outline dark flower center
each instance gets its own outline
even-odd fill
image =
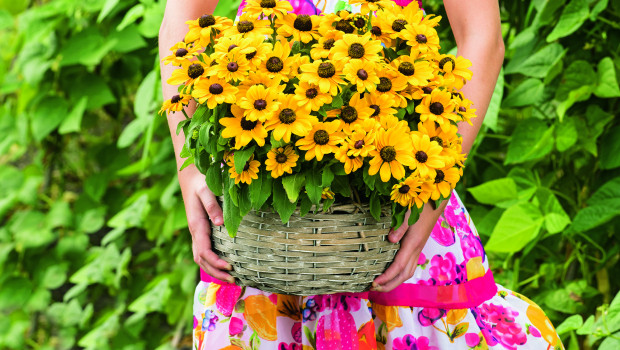
[[[334,76],[336,72],[335,67],[332,63],[328,62],[324,62],[319,65],[318,70],[318,76],[322,78],[330,78]]]
[[[188,67],[188,76],[193,79],[195,79],[201,76],[204,72],[204,68],[201,64],[197,63],[194,63]]]
[[[430,138],[430,141],[434,141],[438,143],[438,145],[443,147],[443,141],[440,137],[436,136],[434,136]]]
[[[425,94],[431,94],[431,93],[433,89],[432,88],[427,86],[428,87],[423,87],[422,90]]]
[[[457,97],[461,99],[462,101],[463,97],[461,93],[457,91],[458,92],[452,92],[451,94],[453,98]]]
[[[437,170],[436,173],[436,175],[434,183],[440,183],[445,180],[445,175],[443,171],[441,170]]]
[[[174,95],[171,99],[172,104],[173,103],[177,103],[182,100],[181,99],[180,95],[176,94],[178,95]]]
[[[314,142],[319,145],[324,145],[328,143],[329,141],[329,135],[327,131],[323,130],[317,130],[314,135],[313,138]]]
[[[375,104],[368,106],[373,109],[374,109],[374,111],[372,115],[370,116],[373,117],[374,117],[380,114],[381,110],[379,106]]]
[[[403,62],[399,64],[398,69],[399,72],[406,76],[411,76],[415,73],[415,69],[413,64],[410,62]]]
[[[422,44],[427,43],[427,37],[423,34],[420,34],[416,35],[415,39],[417,42]]]
[[[248,170],[250,166],[250,162],[248,160],[244,166],[243,171],[247,171]]]
[[[417,151],[415,155],[415,158],[418,162],[423,163],[427,162],[428,158],[428,156],[425,152],[421,151]]]
[[[399,188],[399,192],[402,194],[406,194],[409,193],[410,189],[410,186],[408,185],[404,185]]]
[[[287,155],[286,155],[283,153],[278,153],[275,158],[276,161],[281,164],[286,163],[286,162],[288,159]]]
[[[392,84],[390,80],[386,77],[382,77],[380,78],[380,82],[377,86],[377,90],[380,92],[387,92],[391,90],[392,88]]]
[[[247,60],[251,60],[256,56],[257,52],[256,50],[252,52],[251,52],[247,54],[246,53],[246,58]]]
[[[340,20],[336,25],[336,29],[343,32],[347,34],[350,34],[354,32],[355,31],[355,27],[350,24],[349,21],[345,20]]]
[[[358,78],[362,80],[367,80],[369,75],[367,71],[363,69],[359,69],[357,73]]]
[[[279,117],[280,121],[285,124],[289,124],[293,123],[296,119],[296,116],[295,111],[289,108],[285,108],[280,112]]]
[[[344,106],[341,113],[341,117],[345,122],[349,124],[354,122],[354,121],[358,119],[358,115],[357,111],[354,107],[350,106]]]
[[[327,50],[331,49],[334,45],[335,41],[335,39],[331,38],[326,40],[325,40],[323,44],[323,48]]]
[[[307,90],[306,91],[306,97],[310,99],[314,99],[318,94],[318,92],[316,88],[311,88]]]
[[[313,26],[312,25],[312,21],[310,16],[302,14],[303,15],[300,15],[294,20],[293,27],[299,31],[311,31]]]
[[[251,31],[254,29],[254,25],[252,22],[248,21],[240,21],[237,25],[237,29],[239,33],[246,33]]]
[[[386,146],[382,148],[380,152],[380,156],[384,162],[390,162],[396,159],[396,151],[394,147],[392,146]]]
[[[436,115],[441,115],[444,111],[444,106],[439,102],[435,102],[431,104],[430,104],[429,108],[430,112]]]
[[[227,66],[228,71],[232,72],[236,72],[239,68],[239,65],[235,62],[229,62]]]
[[[182,57],[188,54],[188,50],[187,50],[184,48],[180,48],[176,50],[175,55],[177,57]]]
[[[214,95],[218,95],[222,93],[223,93],[224,89],[222,85],[216,83],[209,86],[209,92]]]
[[[439,61],[439,68],[443,70],[446,63],[451,62],[452,64],[452,69],[456,68],[455,67],[455,61],[450,57],[445,57]]]
[[[282,61],[279,57],[272,57],[268,59],[266,63],[266,67],[269,72],[276,73],[281,71],[284,67],[284,65]]]
[[[359,43],[353,43],[349,48],[348,53],[350,57],[356,59],[361,58],[363,57],[365,53],[365,49],[363,45]]]
[[[264,110],[267,106],[267,101],[266,101],[262,99],[259,99],[255,101],[254,104],[253,103],[255,109],[259,111]]]
[[[398,19],[394,21],[392,25],[392,29],[396,32],[399,32],[403,30],[408,23],[406,20],[402,19]]]
[[[274,0],[261,0],[260,5],[260,7],[265,8],[272,8],[276,7],[276,1]]]
[[[242,117],[241,120],[240,124],[242,129],[248,131],[253,130],[256,126],[258,122],[259,121],[250,121],[245,118],[247,117]]]
[[[459,111],[462,112],[466,112],[466,108],[462,106],[460,108],[459,106]]]
[[[216,22],[215,17],[212,15],[204,15],[200,17],[198,23],[200,27],[205,28],[214,25]]]
[[[353,23],[355,27],[359,28],[357,29],[363,29],[365,26],[366,28],[366,21],[363,17],[359,16],[357,16]]]
[[[229,46],[228,51],[229,52],[233,50],[233,49],[238,47],[238,45],[233,44]]]
[[[382,31],[380,27],[376,26],[373,26],[371,29],[371,31],[372,35],[376,36],[380,36],[382,35]]]
[[[365,145],[364,140],[359,140],[355,142],[354,147],[354,148],[359,149],[360,149]]]

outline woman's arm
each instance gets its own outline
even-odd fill
[[[178,172],[179,181],[187,216],[189,229],[192,236],[194,261],[204,270],[213,277],[231,282],[233,277],[221,270],[231,270],[232,268],[228,263],[221,259],[211,250],[210,229],[209,219],[216,225],[223,225],[222,212],[213,194],[206,185],[205,177],[193,164]],[[219,0],[168,0],[159,33],[159,54],[160,60],[170,54],[170,48],[178,42],[183,40],[188,29],[186,21],[193,20],[205,14],[212,14]],[[178,123],[185,118],[182,112],[168,114],[168,122],[178,169],[182,166],[184,161],[179,155],[183,146],[185,137],[182,131],[177,136],[176,131]],[[163,98],[167,100],[178,93],[177,87],[165,83],[176,67],[160,63]],[[191,116],[195,112],[196,106],[193,101],[185,109],[186,113]]]
[[[498,0],[479,0],[473,1],[451,0],[444,0],[444,4],[458,49],[457,54],[472,61],[473,78],[460,90],[466,98],[472,101],[478,117],[472,119],[472,126],[465,122],[459,123],[459,132],[463,138],[463,153],[469,153],[480,128],[489,105],[504,58],[504,45],[501,30],[501,25]],[[383,275],[376,278],[373,284],[375,290],[386,292],[393,289],[412,276],[417,265],[418,256],[426,243],[437,220],[448,204],[445,200],[435,211],[427,203],[418,221],[413,226],[408,226],[406,222],[398,229],[392,232],[389,237],[390,241],[397,242],[402,238],[401,247],[394,261]]]

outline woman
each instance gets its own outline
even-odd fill
[[[436,209],[426,205],[418,221],[412,227],[406,224],[390,233],[389,241],[401,243],[401,248],[391,266],[374,281],[372,291],[368,294],[296,296],[281,295],[233,285],[234,279],[226,271],[232,268],[211,250],[209,220],[215,225],[223,225],[222,212],[210,190],[206,187],[204,177],[193,165],[178,173],[193,241],[194,260],[201,268],[201,281],[196,290],[194,309],[194,348],[205,349],[414,349],[463,348],[550,349],[563,348],[555,330],[541,309],[527,298],[495,284],[476,230],[456,193]],[[473,119],[473,125],[461,123],[458,130],[463,138],[463,152],[468,153],[480,128],[505,55],[497,0],[479,0],[474,3],[457,0],[445,0],[444,4],[458,47],[458,54],[472,61],[473,78],[460,90],[476,105],[478,117]],[[218,0],[168,1],[160,31],[160,54],[162,58],[169,54],[169,50],[187,31],[186,23],[214,10]],[[314,14],[333,11],[339,0],[292,0],[292,4],[296,13]],[[176,135],[176,125],[185,117],[177,112],[168,118],[178,166],[184,162],[178,157],[184,141],[184,134]],[[161,65],[164,98],[176,94],[176,88],[165,83],[174,67]],[[400,6],[408,5],[412,0],[394,0]],[[186,111],[191,114],[196,106],[190,105]],[[351,1],[373,3],[378,1]]]

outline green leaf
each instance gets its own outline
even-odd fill
[[[583,101],[589,99],[592,93],[593,87],[590,85],[584,85],[579,88],[575,90],[570,91],[566,100],[558,104],[556,108],[556,112],[558,116],[558,119],[562,122],[564,117],[567,110],[574,105],[577,101]]]
[[[603,201],[598,204],[581,209],[576,215],[570,228],[572,231],[583,232],[596,228],[608,222],[612,219],[620,215],[620,199],[615,200],[609,200]]]
[[[8,224],[9,231],[13,233],[13,238],[16,245],[16,250],[20,251],[26,248],[33,248],[46,246],[56,239],[56,234],[54,234],[46,224],[46,216],[42,212],[31,210],[23,210],[15,213],[11,218]]]
[[[511,91],[501,104],[505,107],[519,107],[531,105],[539,103],[541,100],[544,89],[544,85],[542,81],[534,78],[531,78],[524,81],[512,91]]]
[[[544,215],[545,223],[545,227],[550,234],[558,233],[565,229],[571,222],[569,217],[553,192],[546,188],[539,188],[536,193],[536,199],[539,203],[539,206]]]
[[[556,330],[559,335],[581,328],[583,325],[583,319],[581,315],[571,315],[562,322],[556,329]]]
[[[597,205],[604,201],[609,200],[613,200],[620,199],[620,177],[617,177],[609,181],[604,184],[595,191],[587,201],[587,205]]]
[[[330,187],[334,179],[334,174],[330,168],[329,166],[325,166],[322,170],[322,186],[323,188]]]
[[[332,102],[330,105],[335,109],[337,109],[343,106],[344,103],[341,95],[339,94],[337,94],[337,95],[333,97]]]
[[[230,237],[235,237],[242,219],[239,209],[234,203],[231,197],[229,189],[231,186],[235,186],[233,180],[226,176],[224,181],[225,189],[223,195],[224,198],[223,203],[223,214],[225,227]]]
[[[546,38],[547,42],[551,42],[560,38],[562,38],[571,34],[581,27],[581,25],[589,18],[589,0],[572,0],[564,8],[558,22],[555,26],[550,34]]]
[[[505,74],[509,74],[520,73],[531,77],[544,78],[552,67],[556,64],[556,62],[562,59],[566,51],[559,43],[553,43],[528,56],[522,61],[515,61],[511,60],[505,67]]]
[[[288,198],[290,202],[297,202],[299,196],[301,192],[301,189],[305,183],[305,175],[302,173],[295,173],[291,175],[282,178],[282,184],[287,194]]]
[[[563,152],[567,150],[571,147],[577,142],[578,136],[577,130],[574,119],[567,119],[562,122],[556,124],[555,135],[556,147],[558,151]]]
[[[612,169],[616,168],[620,166],[620,126],[615,126],[606,133],[602,138],[600,144],[600,167],[603,169]]]
[[[62,98],[55,96],[45,96],[39,103],[33,112],[30,119],[32,131],[34,139],[40,142],[56,128],[63,120],[67,116],[68,106],[67,102]]]
[[[118,4],[120,0],[106,0],[104,4],[102,9],[97,18],[97,23],[101,23],[104,18],[109,14],[111,13],[111,12]]]
[[[410,226],[416,223],[418,220],[420,216],[420,209],[417,208],[417,206],[413,206],[410,210],[411,210],[408,220],[408,225]]]
[[[351,189],[349,179],[350,178],[346,175],[336,175],[332,183],[332,191],[333,191],[340,194],[345,197],[350,197],[351,195]]]
[[[273,207],[280,216],[282,223],[287,223],[295,210],[297,206],[296,202],[290,202],[282,185],[282,180],[274,180],[273,193],[273,201],[272,203]]]
[[[375,183],[378,176],[378,174],[373,175],[369,175],[367,167],[366,169],[363,169],[363,180],[370,190],[374,190],[375,188]]]
[[[2,287],[0,290],[0,310],[11,308],[20,308],[24,306],[30,297],[33,289],[32,282],[28,279],[18,276],[14,276],[3,280]]]
[[[594,92],[595,95],[602,98],[609,98],[620,97],[620,90],[617,79],[616,72],[613,60],[609,57],[604,57],[598,64],[597,71],[598,69],[598,84],[595,89]]]
[[[528,202],[521,202],[510,207],[503,213],[494,229],[486,246],[486,251],[503,252],[511,253],[519,251],[524,248],[526,244],[533,240],[538,234],[542,226],[544,220],[540,211],[537,207]]]
[[[208,187],[215,196],[223,196],[223,186],[222,177],[228,175],[224,173],[223,169],[219,163],[214,163],[207,169],[206,176],[206,183]]]
[[[130,25],[135,23],[140,17],[142,17],[146,9],[144,5],[141,3],[136,5],[130,9],[126,12],[124,17],[120,24],[116,28],[117,31],[121,31],[126,27]]]
[[[135,50],[146,47],[147,43],[139,32],[138,29],[138,25],[132,24],[120,31],[115,30],[111,32],[108,36],[109,39],[117,41],[116,44],[113,48],[114,51],[122,53],[128,53]]]
[[[60,50],[60,55],[62,58],[59,62],[61,66],[80,64],[87,66],[94,66],[100,64],[102,59],[116,44],[116,40],[111,40],[102,36],[96,26],[90,26],[82,31],[72,36]]]
[[[486,113],[484,117],[483,124],[492,130],[497,132],[498,124],[497,126],[499,112],[503,97],[504,87],[504,72],[503,67],[500,71],[489,106]]]
[[[156,105],[155,98],[156,88],[160,85],[159,70],[152,70],[145,77],[140,84],[136,92],[134,103],[134,114],[140,119],[149,119],[153,117],[154,111]]]
[[[117,141],[117,147],[121,149],[128,147],[134,143],[139,136],[143,133],[147,126],[147,124],[141,119],[134,119],[124,128],[122,132]]]
[[[517,187],[515,181],[511,178],[501,178],[495,180],[489,181],[477,186],[467,189],[479,203],[494,205],[498,203],[517,199]]]
[[[59,134],[65,134],[73,132],[79,132],[81,129],[81,122],[85,111],[87,106],[88,98],[84,95],[75,105],[71,111],[64,119],[60,125],[59,130]]]
[[[262,207],[272,193],[272,189],[273,179],[271,176],[270,172],[265,171],[261,171],[258,175],[258,179],[253,180],[249,187],[250,202],[251,202],[253,207],[258,210]]]
[[[98,108],[116,101],[116,98],[105,80],[100,76],[84,72],[78,75],[68,77],[65,88],[65,90],[69,92],[71,103],[78,103],[84,96],[88,97],[86,110],[90,110]]]
[[[377,192],[372,192],[371,196],[370,197],[370,212],[374,219],[378,221],[380,220],[381,210],[381,205],[380,198]]]
[[[308,196],[314,205],[318,205],[320,202],[323,188],[321,187],[322,181],[322,176],[320,172],[315,168],[309,170],[305,173],[306,177],[306,182],[305,186]]]
[[[592,21],[596,21],[596,19],[599,13],[600,13],[607,8],[608,4],[608,0],[598,0],[590,12],[590,20]]]
[[[305,216],[310,210],[312,206],[312,203],[306,194],[302,194],[301,196],[300,209],[300,216]]]
[[[544,121],[534,118],[530,118],[520,122],[513,133],[511,139],[508,149],[505,161],[506,164],[513,164],[542,158],[548,154],[553,148],[554,142],[553,138],[554,126],[549,127]]]
[[[586,85],[595,85],[597,74],[592,67],[592,64],[584,60],[575,60],[566,69],[556,92],[556,99],[562,101],[566,100],[568,98],[571,91],[576,90]]]
[[[248,185],[242,184],[239,189],[239,199],[238,201],[240,214],[243,218],[243,216],[247,215],[252,208],[252,201],[251,203],[249,192]]]
[[[138,197],[128,206],[118,212],[111,218],[107,222],[108,226],[113,228],[122,227],[140,227],[146,218],[151,209],[151,205],[148,199],[148,195],[145,192]]]
[[[235,150],[234,153],[234,160],[235,170],[237,174],[241,174],[246,164],[254,152],[255,146],[251,146],[251,147],[241,150]]]

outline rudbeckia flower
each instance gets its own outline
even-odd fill
[[[292,169],[297,165],[297,161],[299,157],[295,152],[290,144],[285,147],[273,148],[267,154],[267,160],[265,161],[266,169],[267,171],[271,171],[271,176],[276,179],[286,173],[292,174]]]
[[[241,173],[239,174],[236,172],[234,162],[234,157],[229,157],[229,163],[228,161],[230,177],[235,180],[235,184],[242,183],[251,184],[253,179],[258,179],[258,174],[259,170],[260,162],[254,159],[254,155],[252,155],[245,165]]]
[[[273,15],[276,18],[280,18],[284,16],[287,12],[293,11],[293,7],[291,5],[288,1],[274,0],[248,0],[243,10],[244,12],[249,14],[251,17],[256,18],[269,17]]]
[[[281,19],[277,19],[275,22],[281,26],[277,29],[277,33],[285,37],[293,37],[293,41],[299,41],[306,44],[313,40],[318,39],[319,35],[318,30],[319,20],[318,16],[302,14],[298,15],[294,13],[288,13]]]
[[[386,130],[382,128],[377,130],[375,145],[375,150],[371,151],[369,156],[374,158],[370,160],[369,176],[379,173],[382,181],[387,182],[393,177],[398,180],[405,177],[405,167],[414,164],[413,156],[411,152],[412,148],[411,136],[398,129],[392,129]]]
[[[473,73],[468,69],[472,64],[470,61],[460,56],[456,57],[453,55],[441,55],[438,63],[439,73],[443,75],[444,80],[450,82],[453,87],[457,89],[461,89],[467,80],[471,80]]]
[[[329,93],[334,96],[340,91],[342,83],[344,86],[344,81],[341,77],[342,71],[342,63],[331,61],[314,61],[313,63],[300,66],[302,73],[299,78],[301,82],[306,82],[318,85],[321,92],[325,93]]]
[[[410,176],[392,187],[391,196],[391,200],[399,204],[404,207],[411,208],[414,204],[421,209],[425,202],[427,202],[430,196],[431,187],[426,181],[414,176]]]
[[[174,53],[162,59],[164,64],[172,64],[176,66],[181,66],[182,62],[187,61],[193,58],[198,50],[198,48],[193,46],[194,45],[189,45],[184,42],[179,42],[169,49]]]
[[[232,82],[242,81],[246,76],[250,68],[250,63],[246,60],[245,55],[239,52],[230,52],[218,60],[216,65],[211,68],[209,75],[214,75],[227,81]]]
[[[343,33],[339,31],[335,30],[329,30],[324,35],[320,36],[317,43],[313,44],[310,54],[313,60],[318,60],[328,58],[331,49],[334,47],[335,43],[342,39]]]
[[[196,81],[202,77],[206,76],[205,72],[206,73],[209,68],[207,64],[197,60],[189,61],[185,61],[181,62],[181,67],[174,70],[169,78],[168,77],[167,83],[171,85],[177,85],[184,84],[183,91],[190,90],[192,86]]]
[[[265,126],[267,131],[273,130],[273,136],[276,141],[283,140],[288,143],[291,139],[291,133],[301,137],[306,136],[318,121],[316,117],[310,115],[310,110],[306,108],[299,106],[295,96],[290,94],[283,96],[280,100],[280,105],[271,118],[267,120]]]
[[[264,20],[256,19],[245,12],[234,25],[226,30],[223,36],[230,36],[232,35],[241,34],[245,37],[254,36],[260,36],[264,40],[264,35],[271,35],[273,31],[269,20]]]
[[[349,0],[349,4],[354,5],[360,5],[360,13],[365,14],[372,12],[378,11],[378,10],[391,5],[391,1],[385,0]]]
[[[323,105],[328,104],[332,102],[333,97],[328,93],[321,92],[319,86],[315,84],[311,84],[307,82],[302,81],[297,85],[295,85],[295,99],[297,100],[300,107],[306,107],[313,111],[318,111]]]
[[[316,123],[307,136],[297,141],[296,144],[300,149],[306,151],[305,160],[309,161],[315,158],[319,161],[323,160],[324,155],[336,152],[338,150],[338,146],[343,140],[343,135],[341,131],[341,120],[335,120],[331,122]]]
[[[334,47],[330,50],[330,59],[334,61],[343,61],[346,63],[353,59],[358,59],[365,62],[376,62],[380,61],[381,57],[379,54],[383,49],[380,41],[374,40],[371,37],[370,32],[362,36],[359,36],[355,34],[345,34],[342,39],[335,43]]]
[[[364,121],[370,117],[374,113],[374,109],[370,107],[365,99],[361,98],[361,94],[357,93],[352,96],[349,102],[340,109],[339,117],[342,122],[343,131],[348,135],[352,133],[353,129],[357,126],[363,126]]]
[[[410,167],[418,172],[422,178],[435,178],[436,170],[445,167],[445,162],[441,154],[443,148],[437,143],[431,141],[428,135],[417,132],[413,132],[411,136],[413,147],[414,162]]]
[[[273,78],[278,78],[285,81],[289,79],[288,75],[294,60],[290,55],[291,50],[288,44],[283,44],[279,41],[275,43],[272,51],[268,52],[265,56],[265,60],[261,62],[259,69],[270,77]]]
[[[199,46],[205,47],[210,44],[211,37],[211,33],[215,30],[221,33],[223,31],[229,28],[233,24],[232,20],[226,17],[216,16],[210,14],[206,14],[195,20],[186,21],[185,23],[190,27],[184,39],[188,43],[194,42],[198,41]]]
[[[425,121],[428,119],[436,122],[441,126],[442,130],[447,131],[450,127],[450,120],[456,120],[458,116],[453,113],[455,105],[451,98],[450,92],[445,90],[434,89],[431,94],[424,97],[419,105],[415,109],[416,112],[420,114],[420,120]]]
[[[232,104],[236,102],[236,94],[238,89],[222,79],[215,77],[210,77],[206,79],[202,79],[196,83],[192,92],[192,96],[196,98],[200,104],[206,104],[211,109],[215,108],[218,104],[228,103]]]
[[[349,174],[358,170],[363,166],[363,158],[360,156],[353,156],[347,154],[349,149],[346,145],[342,145],[344,146],[339,147],[337,151],[335,152],[334,157],[343,164],[344,168],[346,174]]]
[[[396,79],[397,80],[396,84],[408,84],[414,86],[423,86],[427,84],[429,80],[433,78],[433,69],[428,61],[420,59],[418,51],[412,51],[412,55],[407,55],[401,56],[390,63],[398,71],[399,75]]]
[[[173,96],[168,100],[164,101],[163,105],[159,112],[160,115],[164,113],[169,114],[170,112],[174,112],[181,111],[183,107],[188,105],[191,98],[191,95],[182,94],[178,94]]]
[[[238,105],[245,110],[244,114],[248,120],[264,122],[272,117],[274,113],[278,110],[280,102],[277,99],[276,91],[267,89],[262,85],[254,85],[248,89],[246,96],[241,98]]]
[[[438,200],[442,195],[445,199],[449,197],[452,190],[460,179],[459,170],[455,167],[450,167],[443,169],[437,169],[436,174],[432,181],[430,185],[432,189],[430,198],[434,200]]]
[[[358,92],[373,92],[376,90],[376,86],[381,82],[376,72],[376,64],[373,62],[366,62],[359,60],[352,60],[347,64],[345,66],[343,72],[347,80],[352,84],[356,85]]]
[[[265,139],[268,135],[262,122],[258,121],[249,121],[244,115],[244,110],[235,105],[231,105],[231,111],[234,117],[221,118],[218,122],[225,127],[221,132],[222,138],[235,138],[235,149],[239,149],[249,144],[253,139],[261,148],[265,143]]]

